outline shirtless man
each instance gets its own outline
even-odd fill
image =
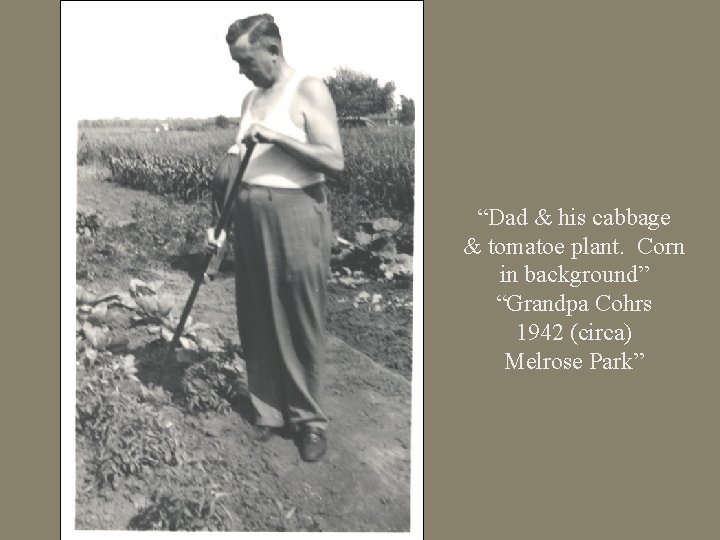
[[[265,440],[281,429],[289,429],[296,436],[301,456],[306,461],[318,461],[326,452],[328,418],[322,407],[322,379],[325,351],[326,283],[329,276],[331,225],[324,174],[337,175],[343,170],[344,162],[334,103],[325,84],[292,68],[284,59],[280,32],[271,15],[262,14],[235,21],[229,28],[226,38],[232,59],[238,64],[240,72],[256,86],[244,99],[236,143],[229,151],[215,178],[215,193],[222,193],[228,181],[236,175],[247,143],[256,143],[235,204],[234,239],[237,315],[241,342],[247,363],[248,385],[256,416],[257,439]],[[225,239],[223,234],[216,242],[211,228],[208,232],[208,242],[220,249]]]

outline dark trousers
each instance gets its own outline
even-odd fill
[[[331,223],[324,184],[316,184],[306,189],[274,189],[262,187],[242,187],[236,203],[234,218],[234,239],[238,325],[247,369],[249,390],[257,415],[256,424],[279,427],[286,423],[298,428],[302,424],[324,428],[329,420],[322,408],[322,384],[325,350],[326,285],[330,270]]]

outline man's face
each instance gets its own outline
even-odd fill
[[[232,59],[238,63],[240,73],[250,80],[255,86],[266,88],[273,84],[275,73],[273,60],[275,56],[264,46],[257,44],[250,44],[247,35],[243,35],[234,44],[229,47]]]

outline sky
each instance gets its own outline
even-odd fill
[[[422,93],[422,51],[423,19],[422,2],[61,2],[61,81],[63,114],[72,114],[77,119],[118,118],[145,118],[239,116],[241,101],[252,85],[238,73],[236,64],[231,60],[224,37],[228,26],[236,19],[259,13],[272,13],[281,32],[286,60],[291,66],[320,77],[332,75],[337,67],[346,67],[373,76],[382,84],[392,80],[396,86],[396,102],[401,94],[418,101]]]

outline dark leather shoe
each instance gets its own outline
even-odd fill
[[[309,462],[315,462],[321,459],[327,451],[327,443],[325,431],[317,428],[307,428],[301,431],[301,435],[299,443],[300,454],[303,460]]]

